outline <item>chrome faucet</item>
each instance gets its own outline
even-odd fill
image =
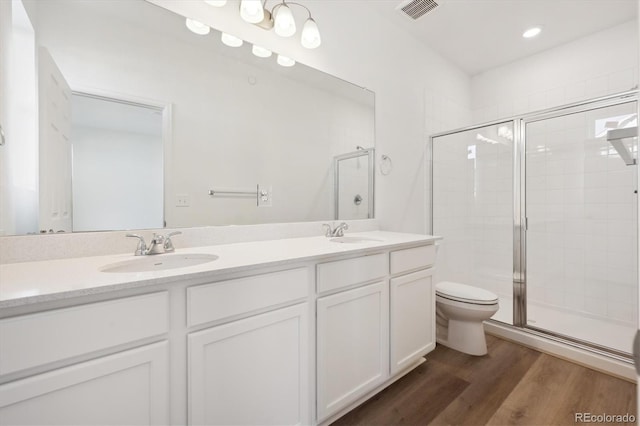
[[[152,238],[148,246],[142,236],[137,234],[126,234],[126,237],[132,237],[140,239],[134,254],[137,256],[147,255],[151,255],[174,252],[175,248],[170,237],[181,234],[180,230],[175,232],[171,232],[165,236],[154,233]]]
[[[344,222],[342,222],[334,229],[332,229],[331,225],[327,223],[323,224],[323,228],[326,228],[325,236],[328,238],[335,237],[340,237],[344,236],[344,231],[348,230],[349,228],[348,224]]]

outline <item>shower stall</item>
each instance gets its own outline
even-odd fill
[[[457,281],[490,290],[499,296],[500,308],[493,320],[623,360],[629,359],[638,316],[637,239],[637,91],[632,91],[494,122],[436,134],[430,138],[432,233],[445,237],[440,247],[436,280]]]

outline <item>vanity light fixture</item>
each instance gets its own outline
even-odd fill
[[[227,33],[222,32],[221,37],[221,39],[222,43],[230,47],[239,47],[243,45],[243,40]]]
[[[253,45],[252,49],[252,53],[256,56],[263,58],[267,58],[271,56],[272,52],[269,50],[263,47],[257,45]]]
[[[277,59],[277,63],[280,65],[284,67],[290,67],[294,66],[296,62],[292,59],[288,57],[278,54]]]
[[[536,36],[541,32],[541,28],[539,27],[533,27],[531,28],[526,30],[522,35],[523,38],[532,38]]]
[[[267,0],[264,3],[259,0],[242,0],[240,4],[240,14],[243,20],[256,25],[266,30],[274,29],[276,34],[283,37],[291,37],[296,33],[297,29],[296,23],[293,14],[291,10],[291,6],[297,6],[305,9],[308,15],[302,29],[301,38],[301,42],[302,46],[308,49],[313,49],[318,47],[321,43],[320,33],[317,24],[313,18],[309,9],[305,6],[296,2],[291,2],[283,0],[279,2],[269,10],[266,7]]]
[[[226,5],[227,1],[228,0],[204,0],[205,2],[206,3],[212,6],[217,7],[222,7]]]
[[[196,20],[190,18],[186,18],[186,24],[187,28],[196,34],[201,35],[205,35],[209,34],[210,30],[210,27]]]

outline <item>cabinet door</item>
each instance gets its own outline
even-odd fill
[[[435,309],[434,288],[432,284],[432,270],[430,269],[391,279],[390,286],[390,313],[391,371],[392,375],[401,371],[428,352],[435,348]]]
[[[167,343],[162,342],[123,352],[9,383],[0,386],[0,424],[5,425],[32,424],[49,425],[70,425],[74,424],[91,425],[137,425],[168,424],[169,418]]]
[[[190,334],[188,338],[189,349],[189,423],[213,425],[284,425],[309,424],[309,419],[308,304],[303,303]]]
[[[379,282],[367,286],[317,299],[317,404],[318,420],[321,421],[353,402],[384,381],[388,376],[388,287],[385,282]]]

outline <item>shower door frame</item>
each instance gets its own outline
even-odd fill
[[[526,236],[527,228],[526,205],[526,124],[607,107],[633,102],[639,102],[637,89],[620,93],[514,116],[505,119],[492,121],[434,134],[429,137],[427,158],[430,174],[430,218],[429,229],[433,234],[434,211],[433,198],[434,172],[433,143],[436,138],[503,124],[511,124],[513,128],[513,161],[512,165],[513,191],[513,325],[494,320],[489,321],[510,327],[565,344],[629,363],[634,363],[630,354],[545,329],[535,327],[527,324],[527,298],[526,291],[527,285]],[[636,240],[640,231],[636,227]]]

